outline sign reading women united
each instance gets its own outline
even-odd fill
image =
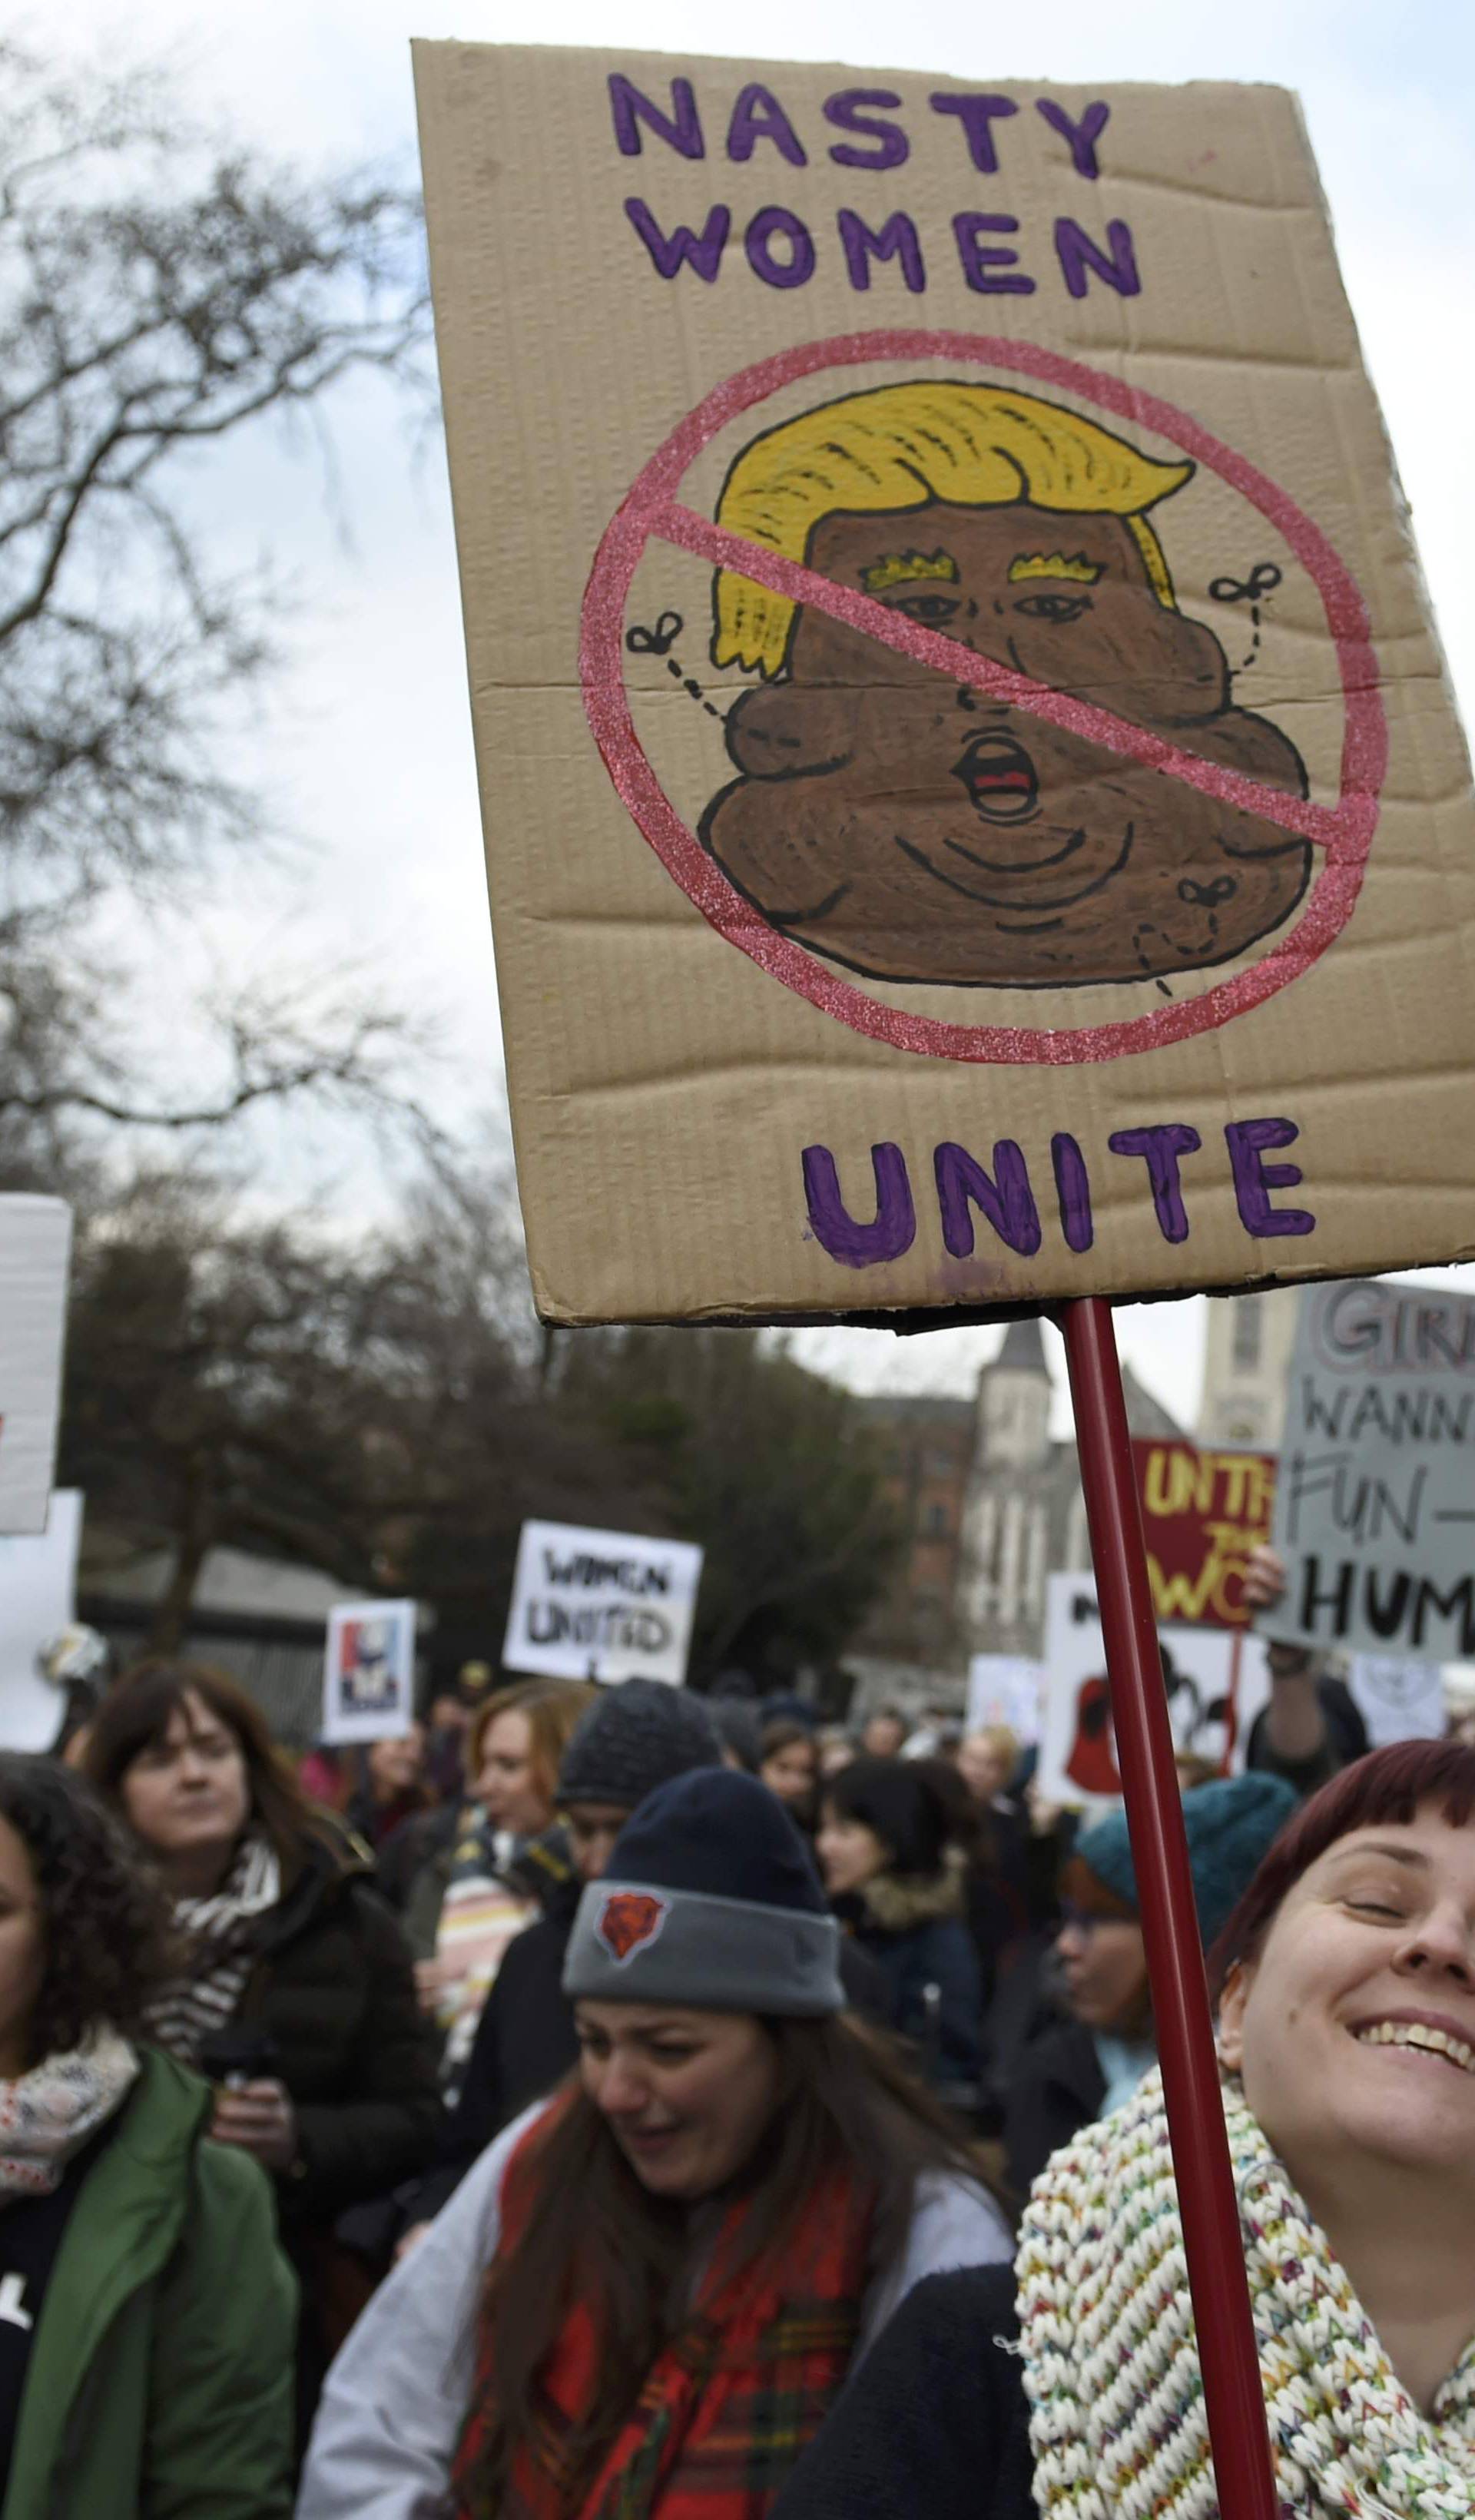
[[[680,1686],[685,1679],[703,1552],[696,1545],[591,1528],[532,1521],[522,1524],[502,1660],[511,1671],[613,1684],[637,1676]]]
[[[536,1302],[549,1320],[810,1317],[1186,1289],[1444,1261],[1475,1250],[1466,1113],[1475,1059],[1475,830],[1466,754],[1295,100],[1268,87],[990,87],[906,73],[447,43],[416,47],[432,271],[514,1126]]]

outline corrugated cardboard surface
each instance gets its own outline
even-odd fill
[[[1001,85],[1002,110],[973,126],[930,100],[974,93],[939,76],[437,43],[415,48],[434,288],[514,1130],[537,1303],[553,1321],[836,1314],[1178,1290],[1441,1262],[1475,1251],[1469,1092],[1475,1058],[1475,831],[1468,761],[1295,100],[1273,88]],[[864,333],[866,363],[791,377],[713,432],[678,483],[682,504],[710,519],[732,464],[753,438],[831,400],[913,380],[1002,385],[1095,420],[1142,456],[1174,462],[1163,403],[1258,469],[1325,537],[1364,606],[1389,751],[1366,873],[1349,922],[1303,968],[1307,897],[1228,962],[1043,988],[864,976],[812,939],[767,958],[811,973],[818,1004],[703,917],[628,810],[593,737],[580,677],[581,611],[600,544],[643,466],[722,381],[778,353]],[[1315,802],[1336,807],[1348,711],[1323,586],[1240,484],[1203,462],[1152,516],[1184,619],[1212,631],[1232,676],[1230,698],[1297,746]],[[758,674],[711,662],[713,559],[650,538],[617,617],[596,600],[588,623],[595,716],[609,719],[616,652],[643,758],[689,834],[735,773],[726,718]],[[1078,390],[881,336],[945,332],[1060,355],[1139,397],[1125,418]],[[1037,1036],[1035,1059],[937,1056],[874,1035],[888,1009],[934,1024]],[[1290,983],[1184,1038],[1132,1048],[1143,1025],[1266,967]],[[1006,1234],[956,1185],[948,1248],[933,1158],[954,1146],[1016,1189]],[[714,274],[662,276],[643,234],[706,233],[716,204],[731,214]],[[913,1216],[891,1258],[868,1257],[877,1146],[895,1205],[903,1166]],[[761,953],[783,905],[740,902],[700,853],[710,893]],[[856,1236],[807,1207],[803,1150],[825,1148]],[[1017,262],[974,265],[975,279],[1033,279],[1032,291],[970,288],[954,221],[1014,220],[968,235]],[[1073,1139],[1092,1210],[1067,1236],[1050,1148]],[[913,225],[890,260],[854,245],[901,212]],[[1279,1120],[1242,1150],[1237,1195],[1225,1128]],[[916,558],[934,544],[916,517],[879,542]],[[643,95],[702,156],[684,155],[627,101]],[[867,728],[896,704],[881,669],[866,692]],[[1113,1152],[1112,1135],[1176,1128],[1183,1136]],[[776,276],[809,239],[813,271],[791,286]],[[826,102],[862,89],[898,102],[831,110]],[[938,709],[968,705],[940,671]],[[609,76],[627,98],[621,151]]]

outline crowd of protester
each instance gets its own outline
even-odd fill
[[[1030,1754],[1008,1731],[880,1705],[851,1730],[792,1697],[510,1680],[473,1663],[396,1739],[289,1761],[245,1688],[205,1664],[159,1658],[73,1691],[58,1753],[0,1756],[0,2438],[5,2520],[1209,2520],[1214,2504],[1131,1842],[1120,1808],[1082,1820],[1042,1800]],[[1281,1651],[1239,1776],[1182,1761],[1180,1777],[1282,2505],[1311,2519],[1475,2512],[1475,1754],[1461,1733],[1368,1754],[1350,1697],[1307,1659]]]

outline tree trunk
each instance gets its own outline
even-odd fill
[[[147,1655],[177,1655],[186,1641],[195,1595],[203,1563],[217,1534],[209,1481],[202,1466],[187,1490],[183,1527],[176,1538],[173,1567],[144,1642],[143,1652]]]

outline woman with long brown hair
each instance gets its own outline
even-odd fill
[[[933,2270],[1006,2258],[1009,2232],[956,2136],[891,2052],[844,2015],[835,1927],[803,1839],[756,1779],[706,1768],[657,1789],[621,1831],[607,1872],[584,1892],[564,1966],[582,2055],[571,2083],[506,2129],[371,2307],[331,2372],[309,2457],[298,2520],[408,2520],[432,2509],[462,2520],[590,2520],[615,2510],[645,2520],[758,2520],[868,2347],[910,2287]]]
[[[299,2373],[305,2413],[324,2366],[368,2284],[333,2240],[333,2224],[345,2207],[383,2195],[428,2163],[440,2125],[435,2040],[416,2002],[411,1954],[397,1922],[369,1886],[370,1865],[334,1821],[310,1805],[254,1702],[228,1674],[200,1663],[158,1658],[127,1673],[98,1711],[86,1750],[85,1776],[129,1828],[172,1901],[184,1960],[149,2007],[149,2036],[216,2086],[209,2134],[252,2156],[273,2179],[284,2239],[304,2283]]]

